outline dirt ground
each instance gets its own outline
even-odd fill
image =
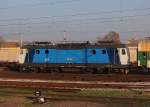
[[[124,103],[124,101],[120,102],[116,101],[117,102],[111,102],[110,103],[111,99],[107,99],[106,101],[106,99],[103,101],[98,102],[88,101],[72,100],[57,100],[53,99],[46,102],[47,103],[41,104],[33,103],[33,100],[30,99],[26,97],[20,96],[0,96],[0,107],[150,107],[150,102],[138,102],[134,103],[136,102],[132,102],[128,101],[130,102],[125,101]]]
[[[34,103],[35,100],[32,100],[35,98],[34,91],[35,93],[35,89],[16,88],[0,87],[0,107],[150,107],[150,99],[148,94],[140,91],[132,90],[119,90],[115,91],[115,90],[91,90],[84,90],[77,92],[69,92],[57,91],[45,90],[41,90],[42,92],[42,97],[43,95],[46,99],[46,102],[43,104]]]

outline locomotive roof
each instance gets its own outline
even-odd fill
[[[117,44],[108,42],[94,43],[85,42],[79,43],[57,43],[57,44],[49,42],[37,42],[35,43],[36,42],[24,45],[23,46],[22,48],[28,48],[32,49],[39,48],[80,48],[78,49],[83,48],[94,48],[98,47],[105,48],[117,48],[126,47],[126,45],[124,44]]]

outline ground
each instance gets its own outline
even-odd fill
[[[36,91],[36,89],[15,88],[1,87],[0,90],[0,107],[45,107],[121,107],[119,106],[126,107],[150,107],[150,94],[141,90],[128,90],[100,89],[84,89],[80,91],[74,92],[54,91],[43,89],[39,89],[41,90],[44,97],[46,97],[46,103],[42,104],[38,104],[33,102],[34,95],[34,91]]]

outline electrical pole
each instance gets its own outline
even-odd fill
[[[23,43],[22,44],[23,40],[22,42],[23,38],[23,36],[20,32],[19,34],[20,38],[20,47],[22,47],[22,45]]]
[[[66,35],[67,31],[65,29],[64,31],[64,36],[63,41],[66,42],[67,40],[66,36],[68,35]]]

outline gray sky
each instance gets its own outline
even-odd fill
[[[63,39],[63,31],[66,30],[68,39],[74,41],[84,41],[88,40],[93,41],[98,37],[102,37],[110,31],[115,31],[119,33],[123,42],[130,37],[142,38],[146,37],[150,35],[150,21],[149,23],[150,15],[150,0],[1,0],[0,7],[0,35],[7,39],[11,40],[11,39],[15,40],[20,39],[20,34],[22,34],[24,40],[47,40],[59,41]]]

